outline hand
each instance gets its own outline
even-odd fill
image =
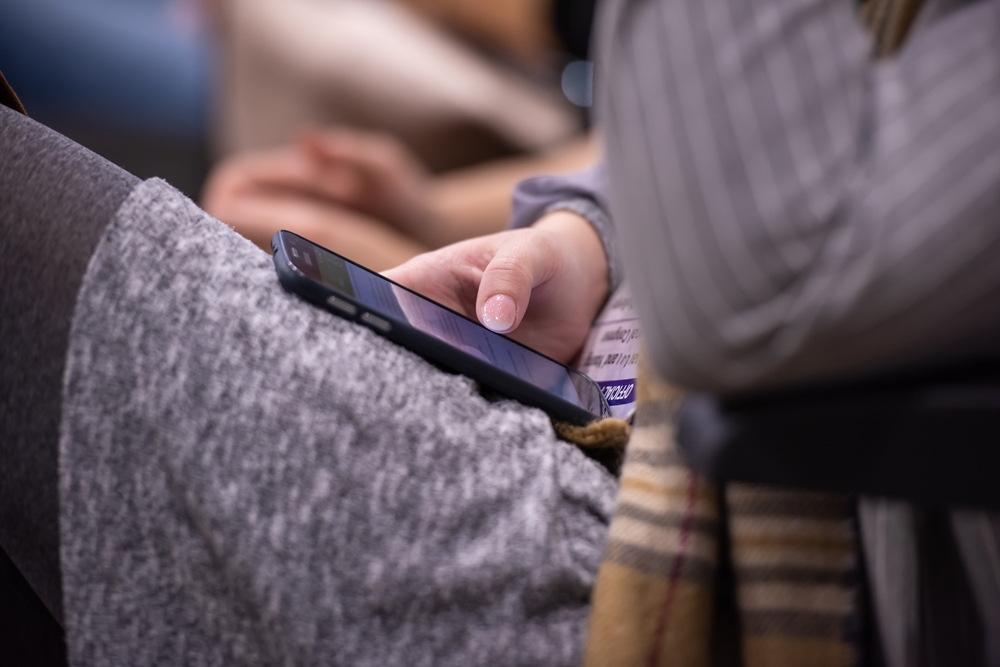
[[[299,143],[300,150],[311,158],[315,167],[315,180],[311,187],[317,193],[359,212],[380,219],[426,245],[430,245],[436,218],[430,201],[429,186],[430,177],[426,169],[404,144],[391,135],[345,128],[311,130],[303,134]]]
[[[270,239],[278,229],[288,229],[332,249],[376,270],[395,266],[428,249],[409,237],[378,220],[338,205],[327,199],[314,196],[292,186],[308,183],[314,175],[312,160],[293,147],[247,154],[229,159],[214,171],[206,186],[202,201],[203,208],[266,251],[270,252]]]
[[[481,322],[490,329],[502,333],[560,361],[571,362],[582,346],[593,321],[608,295],[607,264],[598,235],[583,218],[573,213],[559,211],[544,217],[531,228],[507,231],[461,242],[416,257],[384,275]]]
[[[264,193],[279,193],[309,197],[378,219],[425,244],[436,235],[435,225],[439,216],[432,210],[428,172],[404,145],[390,135],[345,128],[306,131],[296,144],[281,148],[244,154],[227,159],[211,173],[201,198],[205,210],[223,219],[217,212],[228,208],[241,197]]]

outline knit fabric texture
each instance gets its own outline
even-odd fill
[[[281,290],[269,257],[159,180],[139,184],[119,211],[95,252],[79,294],[68,353],[60,447],[62,560],[67,638],[71,665],[575,665],[581,662],[590,595],[613,506],[616,482],[604,468],[555,436],[547,415],[514,402],[487,400],[473,381],[444,372],[366,329],[327,313]]]

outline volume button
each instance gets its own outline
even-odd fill
[[[336,296],[331,295],[326,300],[327,304],[348,315],[352,316],[356,314],[357,310],[356,306],[353,304]]]
[[[360,317],[360,321],[384,333],[389,331],[391,328],[391,323],[384,319],[374,315],[370,312],[366,312]]]

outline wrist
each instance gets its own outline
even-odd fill
[[[595,317],[609,295],[611,287],[609,280],[608,261],[602,239],[592,225],[583,217],[577,213],[566,210],[556,210],[542,217],[531,226],[546,235],[556,247],[561,249],[560,256],[567,262],[579,281],[578,286]]]

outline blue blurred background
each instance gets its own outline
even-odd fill
[[[17,92],[30,116],[83,144],[140,177],[162,176],[190,196],[197,195],[208,168],[208,133],[211,94],[216,70],[213,44],[203,0],[0,0],[0,69]]]

